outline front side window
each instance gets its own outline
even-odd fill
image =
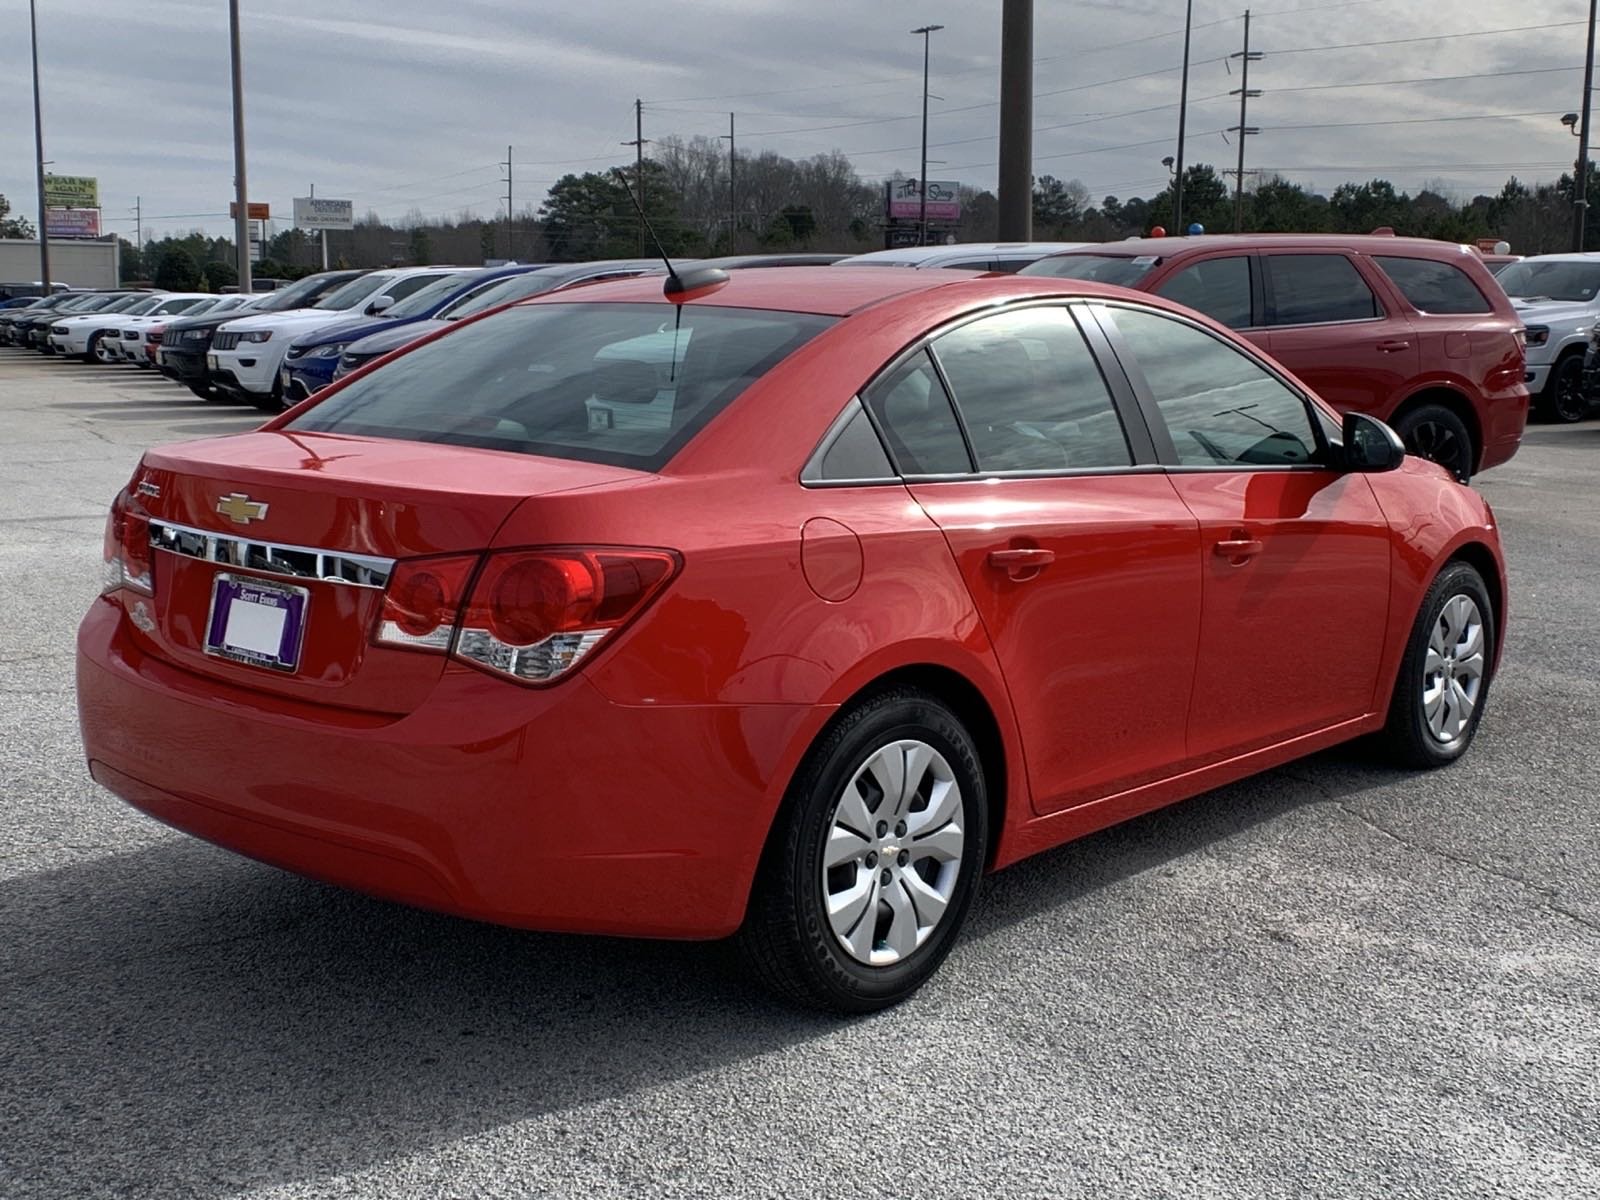
[[[914,354],[873,384],[866,394],[866,402],[883,430],[891,452],[902,474],[913,475],[967,473],[973,468],[949,398],[925,350]]]
[[[1465,271],[1448,262],[1397,256],[1375,256],[1375,260],[1411,304],[1421,312],[1432,314],[1484,314],[1492,312],[1491,305]]]
[[[312,306],[320,310],[335,311],[344,311],[365,303],[371,297],[376,295],[395,279],[391,275],[365,275],[352,280],[323,297]]]
[[[355,381],[286,425],[286,429],[473,446],[658,471],[717,412],[793,351],[834,323],[834,318],[776,311],[692,306],[587,303],[538,305],[508,309],[425,345]]]
[[[396,303],[385,313],[393,313],[394,309],[399,306],[398,302],[419,294],[440,281],[442,277],[435,275],[415,275],[400,278],[383,290],[380,294],[390,296]]]
[[[1181,463],[1188,466],[1302,466],[1314,461],[1318,446],[1308,403],[1244,353],[1200,329],[1163,314],[1116,307],[1111,314],[1148,386]]]
[[[1110,392],[1070,312],[1062,306],[1025,308],[972,321],[935,340],[934,350],[963,418],[980,471],[1046,471],[1130,465],[1132,458]]]
[[[190,297],[166,301],[150,311],[150,315],[167,315],[185,312],[202,303],[201,298]]]
[[[467,284],[471,277],[471,272],[460,272],[441,277],[423,278],[426,286],[421,286],[401,302],[395,304],[383,315],[392,318],[408,318],[425,316],[427,312]],[[390,295],[399,295],[391,288]]]
[[[1375,296],[1353,263],[1341,254],[1273,254],[1264,256],[1273,296],[1273,325],[1299,325],[1373,319],[1384,315]]]
[[[1158,294],[1203,314],[1230,328],[1247,328],[1253,325],[1250,257],[1243,255],[1209,259],[1189,265],[1171,276],[1156,289]]]

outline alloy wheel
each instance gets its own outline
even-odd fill
[[[965,841],[962,795],[951,765],[933,745],[907,738],[877,748],[857,770],[834,807],[822,864],[823,895],[828,921],[839,944],[855,961],[872,966],[887,966],[903,961],[927,941],[944,917],[957,887]]]
[[[1446,602],[1433,626],[1424,658],[1421,700],[1426,725],[1435,740],[1446,746],[1454,744],[1469,727],[1480,698],[1485,672],[1485,644],[1483,616],[1475,599],[1459,592]]]
[[[1589,404],[1583,388],[1583,369],[1578,359],[1570,359],[1559,368],[1552,386],[1551,413],[1559,422],[1572,423],[1581,420],[1587,415]]]
[[[1439,422],[1423,420],[1409,430],[1408,449],[1419,456],[1444,466],[1459,480],[1466,479],[1470,473],[1470,447],[1455,430]]]

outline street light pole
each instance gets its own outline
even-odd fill
[[[1032,93],[1033,0],[1004,0],[1002,17],[999,152],[998,238],[1002,241],[1029,241],[1032,236],[1031,208],[1032,190]]]
[[[1180,109],[1175,168],[1172,232],[1177,235],[1183,235],[1185,228],[1183,221],[1184,161],[1186,133],[1187,98],[1192,27],[1193,0],[1187,0],[1180,95]]]
[[[921,159],[919,182],[919,246],[925,246],[927,237],[926,193],[927,189],[927,154],[930,38],[932,32],[944,29],[943,25],[933,24],[914,29],[911,33],[924,36],[924,82],[922,106]]]
[[[36,145],[36,165],[39,213],[40,274],[42,296],[51,295],[47,229],[47,209],[42,131],[42,114],[39,75],[36,8],[35,0],[30,0],[30,14]]]
[[[1581,109],[1580,148],[1574,184],[1574,252],[1583,252],[1586,238],[1587,184],[1589,166],[1590,125],[1594,67],[1597,0],[1590,0],[1583,96]]]
[[[235,234],[236,240],[238,287],[241,294],[249,294],[252,290],[245,152],[239,7],[238,0],[229,0],[235,175]]]

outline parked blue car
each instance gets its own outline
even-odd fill
[[[511,265],[494,268],[466,269],[439,279],[397,303],[377,316],[355,316],[300,336],[290,343],[281,371],[283,404],[287,405],[298,402],[330,383],[346,345],[375,333],[393,331],[434,317],[449,305],[506,279],[538,269],[528,265]]]

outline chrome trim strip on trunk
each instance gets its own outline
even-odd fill
[[[151,547],[183,556],[292,579],[310,579],[381,590],[386,587],[395,562],[392,558],[266,542],[245,537],[217,533],[154,519],[149,522]]]

